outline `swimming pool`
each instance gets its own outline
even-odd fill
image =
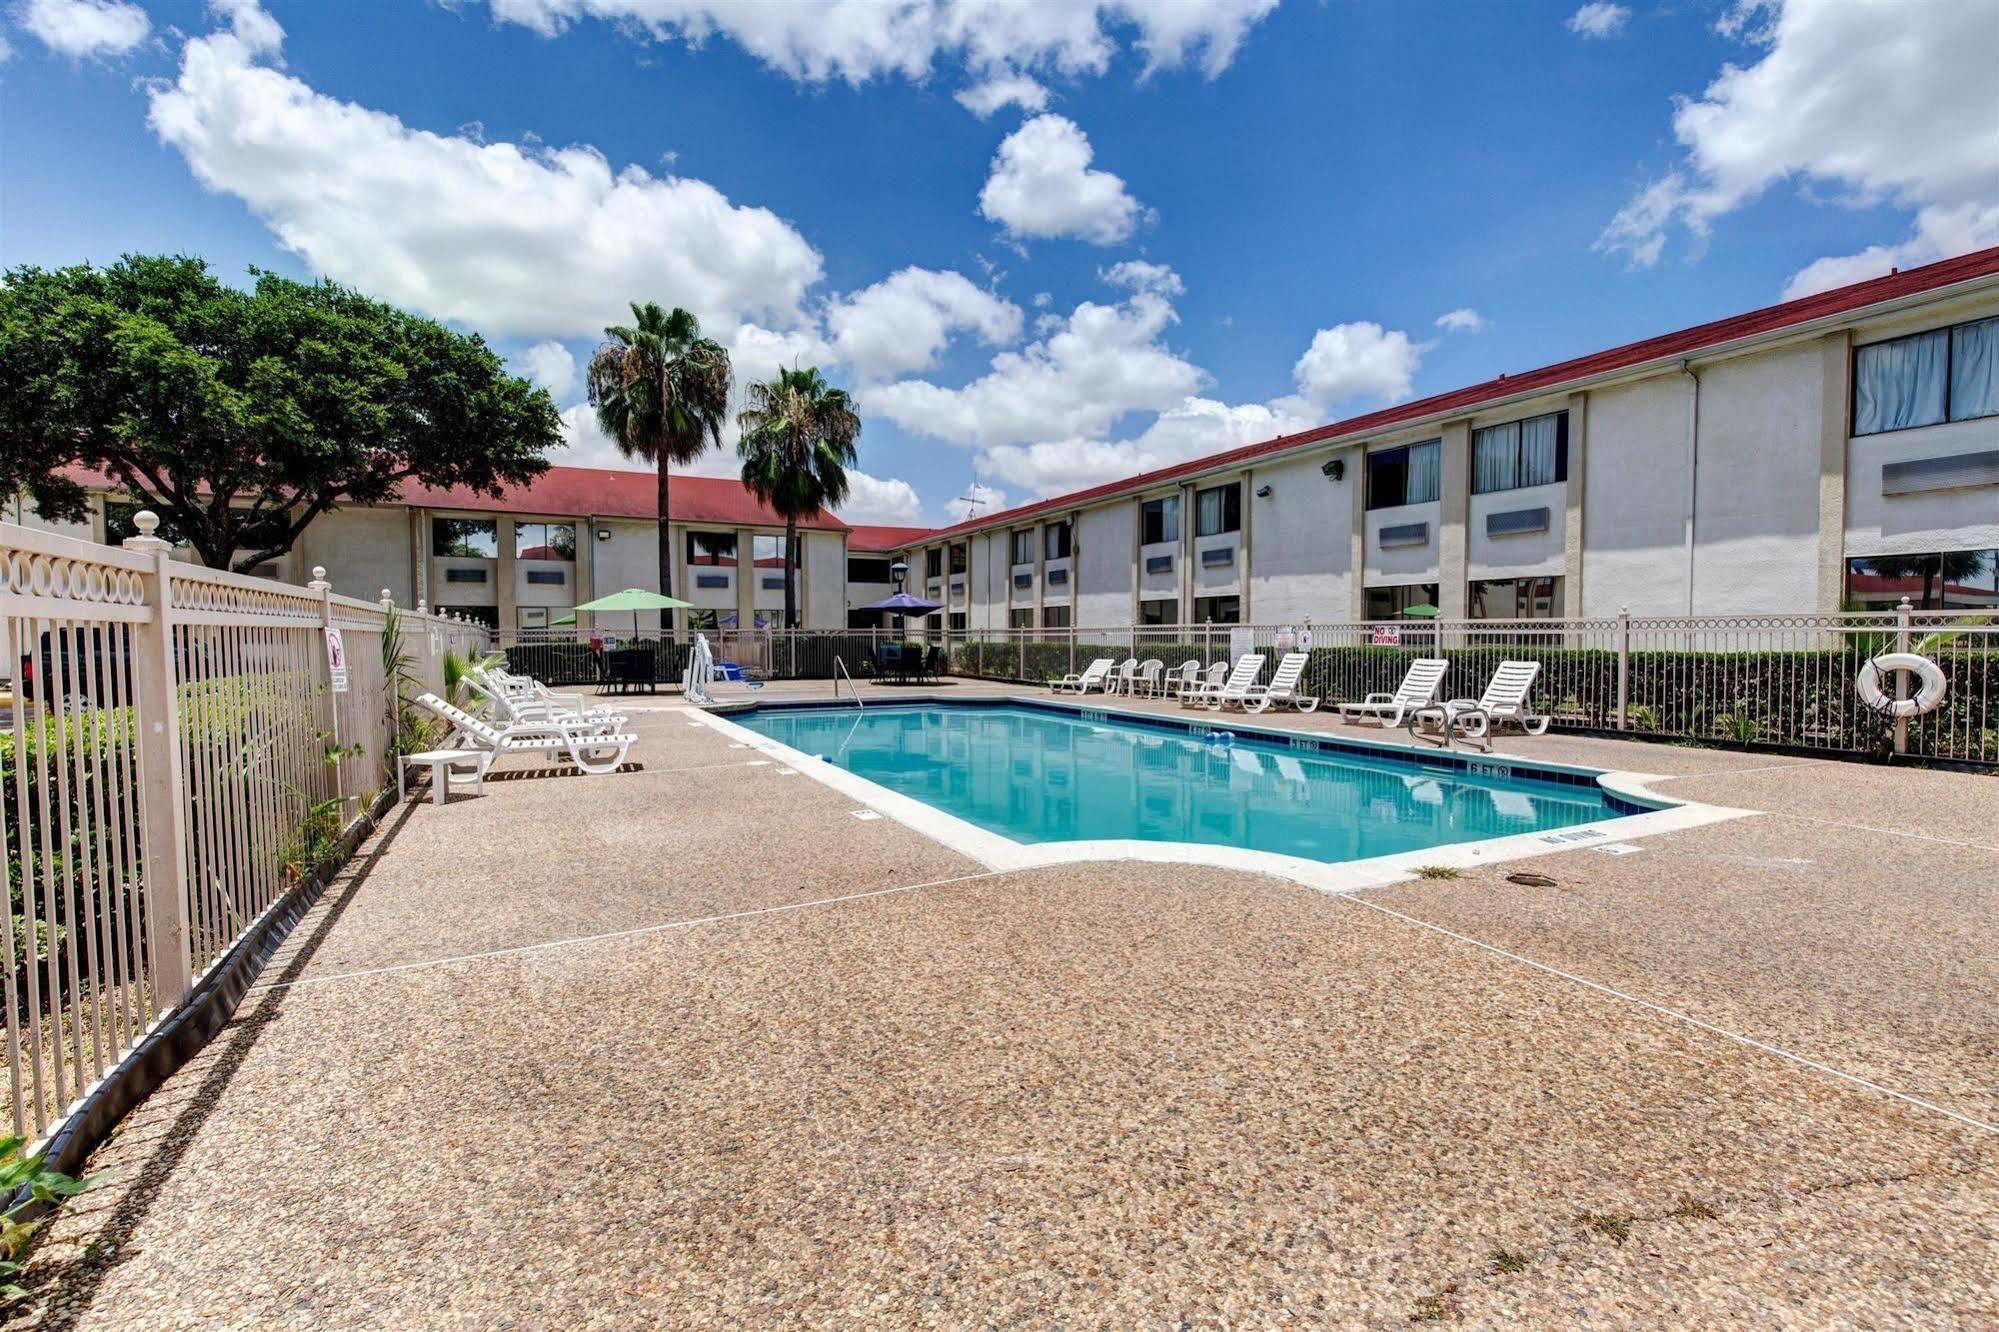
[[[1607,793],[1589,773],[1448,756],[1378,754],[1316,737],[1264,738],[1232,729],[1232,741],[1207,738],[1229,720],[1205,717],[1193,727],[1170,718],[1140,720],[1102,711],[1010,703],[990,705],[910,704],[857,708],[764,706],[728,717],[735,724],[1017,843],[1132,841],[1226,846],[1325,863],[1351,861],[1527,833],[1547,833],[1638,813],[1645,809]]]

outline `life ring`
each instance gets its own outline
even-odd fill
[[[1863,702],[1871,709],[1898,719],[1920,716],[1935,710],[1942,704],[1947,687],[1947,679],[1942,670],[1933,660],[1919,654],[1898,652],[1885,654],[1869,659],[1862,667],[1855,681],[1855,688]],[[1918,687],[1915,697],[1903,699],[1890,698],[1882,689],[1883,675],[1899,671],[1909,671],[1917,677]]]

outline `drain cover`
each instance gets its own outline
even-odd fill
[[[1506,877],[1507,881],[1521,886],[1540,887],[1553,887],[1558,886],[1557,881],[1545,875],[1523,872],[1508,874]]]

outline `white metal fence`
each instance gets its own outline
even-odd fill
[[[1533,698],[1561,727],[1621,731],[1671,738],[1854,753],[1893,753],[1985,765],[1999,764],[1999,618],[1990,612],[1903,611],[1878,613],[1651,618],[1627,616],[1512,621],[1434,620],[1309,622],[1287,625],[1195,625],[988,631],[947,635],[953,672],[961,675],[1040,683],[1083,668],[1094,658],[1158,660],[1169,670],[1191,660],[1205,666],[1251,652],[1309,651],[1306,691],[1336,702],[1394,690],[1413,658],[1438,655],[1451,662],[1445,695],[1477,697],[1499,661],[1530,658],[1543,665]],[[1934,659],[1949,682],[1941,708],[1899,724],[1860,699],[1854,680],[1869,659],[1902,649]],[[1908,677],[1897,675],[1889,687],[1906,690]]]
[[[324,858],[377,794],[394,784],[393,753],[407,738],[396,691],[441,685],[444,653],[479,651],[485,639],[479,627],[331,594],[320,570],[307,588],[181,563],[164,542],[146,534],[115,548],[0,523],[0,675],[12,684],[0,737],[0,840],[6,846],[10,907],[0,926],[13,1131],[39,1138],[193,991],[203,975]],[[334,680],[328,630],[344,647],[344,681]]]

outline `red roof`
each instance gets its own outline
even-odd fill
[[[864,525],[850,525],[848,543],[850,552],[889,552],[925,540],[932,534],[934,529],[919,527]]]
[[[405,483],[402,497],[406,505],[488,512],[650,519],[656,516],[656,473],[556,466],[528,484],[507,488],[500,497],[477,493],[465,487],[439,488]],[[735,479],[675,474],[670,479],[670,511],[675,522],[784,527],[784,519],[760,503]],[[801,528],[841,531],[847,528],[837,517],[821,512],[799,521]]]
[[[1670,357],[1680,356],[1962,282],[1999,273],[1999,247],[1994,247],[1626,345],[1369,413],[1289,436],[1283,436],[975,518],[915,538],[925,540],[1016,522],[1032,515],[1075,506],[1193,474],[1445,412],[1469,410],[1490,401],[1552,389],[1560,385]]]

